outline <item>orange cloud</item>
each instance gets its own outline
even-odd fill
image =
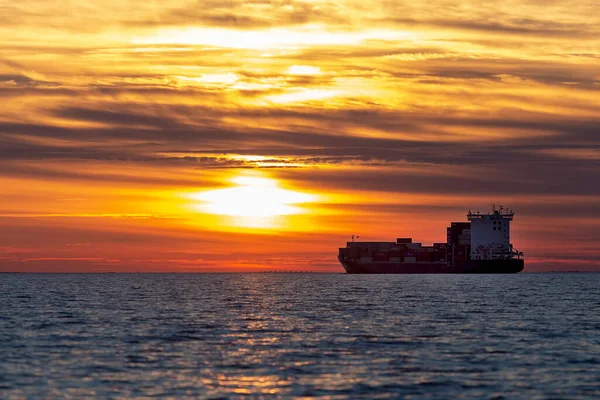
[[[600,20],[595,5],[582,0],[566,4],[512,0],[483,7],[473,1],[362,2],[354,1],[227,2],[174,0],[138,2],[46,1],[6,4],[0,14],[0,185],[3,189],[0,205],[0,270],[136,271],[302,269],[341,271],[334,258],[337,250],[353,232],[377,240],[387,240],[400,233],[427,242],[443,240],[446,222],[463,218],[466,210],[504,201],[516,210],[514,244],[531,257],[532,270],[559,268],[597,269],[600,253],[590,244],[599,242],[600,195],[599,158]],[[235,176],[246,176],[248,169],[274,180],[282,190],[315,195],[315,202],[292,204],[295,213],[283,213],[277,224],[240,228],[227,215],[210,212],[185,195],[226,190]],[[250,197],[238,191],[234,202],[269,197],[269,193],[256,184]],[[277,208],[264,199],[262,208]]]

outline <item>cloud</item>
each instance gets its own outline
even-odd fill
[[[33,86],[37,84],[50,84],[50,82],[38,81],[29,77],[25,75],[19,74],[0,74],[0,84],[13,84],[21,86]]]
[[[84,108],[78,107],[69,107],[58,110],[55,115],[62,118],[73,120],[102,123],[104,124],[144,126],[165,128],[170,127],[176,127],[179,125],[176,120],[165,116],[159,116],[130,112],[124,112],[113,110]]]
[[[226,4],[216,1],[203,1],[188,2],[185,6],[167,8],[156,13],[150,18],[139,19],[125,22],[143,26],[202,26],[231,27],[237,29],[247,29],[264,28],[278,26],[290,26],[321,22],[328,23],[339,23],[343,21],[338,12],[339,7],[334,4],[321,3],[317,4],[302,1],[262,2],[231,1]]]
[[[449,114],[442,116],[435,114],[434,110],[417,112],[353,109],[314,112],[290,110],[221,110],[204,107],[154,107],[151,114],[144,105],[122,104],[120,110],[74,107],[61,108],[52,112],[55,117],[104,125],[105,127],[71,127],[14,123],[0,123],[1,142],[0,159],[8,160],[31,159],[85,159],[150,162],[170,161],[179,162],[193,162],[207,166],[213,163],[215,167],[243,167],[250,166],[239,161],[203,154],[212,153],[252,154],[275,157],[290,156],[307,165],[358,162],[375,165],[397,162],[429,163],[439,165],[476,165],[510,163],[533,163],[559,165],[555,155],[561,152],[576,157],[578,149],[598,149],[597,131],[600,121],[593,117],[583,118],[560,117],[541,113],[525,113],[518,115],[484,115],[468,117]],[[482,129],[503,132],[519,131],[536,133],[508,136],[506,140],[468,136]],[[249,125],[256,120],[271,121],[306,121],[278,129]],[[581,157],[579,168],[596,167],[595,158]],[[357,135],[361,130],[382,132],[385,136]],[[42,139],[69,141],[60,145],[42,144]],[[233,118],[239,122],[235,128],[222,121]],[[458,133],[450,135],[445,133],[449,128]],[[322,129],[339,125],[339,130]],[[309,126],[321,127],[311,133]]]
[[[321,169],[306,171],[284,171],[279,174],[287,180],[300,182],[325,190],[353,190],[376,191],[394,193],[459,194],[474,196],[485,194],[492,196],[502,196],[520,193],[525,196],[535,194],[560,194],[567,193],[583,196],[600,196],[598,168],[573,167],[573,162],[557,163],[541,165],[532,160],[517,162],[511,159],[511,168],[507,167],[507,162],[497,163],[474,164],[481,172],[479,176],[468,174],[461,176],[448,176],[439,168],[449,168],[442,165],[431,165],[420,171],[414,171],[409,168],[391,168],[371,170],[346,168],[342,171]],[[591,185],[581,185],[581,182],[589,182]],[[552,180],[547,179],[546,175],[552,175]]]
[[[21,64],[11,60],[10,59],[0,58],[0,64],[10,67],[14,69],[21,70],[25,69],[25,67]]]
[[[168,246],[182,252],[196,247],[197,235],[208,241],[207,227],[189,215],[181,221],[161,221],[150,227],[143,220],[77,218],[78,230],[69,232],[67,220],[57,216],[52,223],[18,215],[102,215],[165,214],[150,208],[170,210],[173,205],[158,204],[153,193],[222,185],[239,169],[260,169],[285,183],[312,191],[338,194],[343,200],[321,206],[325,212],[318,225],[337,233],[346,230],[354,216],[371,211],[384,214],[380,223],[433,210],[452,214],[467,205],[497,198],[513,200],[529,226],[522,240],[537,257],[560,238],[553,237],[557,222],[581,225],[586,237],[568,231],[569,247],[600,238],[584,217],[596,222],[600,170],[598,32],[597,4],[581,0],[569,3],[509,0],[483,6],[474,1],[393,2],[325,1],[150,1],[134,5],[127,1],[34,1],[3,6],[0,20],[0,94],[3,110],[0,119],[0,163],[5,215],[14,215],[1,240],[9,246],[46,236],[56,245],[84,236],[89,244],[126,241],[142,248]],[[70,247],[62,253],[48,248],[32,257],[57,266],[60,258],[79,265],[98,256]],[[120,260],[126,264],[141,260],[106,244],[101,259]],[[164,267],[177,257],[154,254],[144,258]],[[63,201],[64,193],[87,200],[74,204]],[[585,259],[593,260],[598,254],[585,248]],[[218,264],[219,260],[196,255],[195,259]],[[163,231],[165,236],[149,237],[142,233]],[[147,194],[151,199],[125,195],[132,192]],[[365,207],[355,205],[359,191]],[[395,211],[395,197],[404,208]],[[176,238],[186,236],[179,249]]]
[[[472,31],[491,34],[502,34],[519,36],[528,35],[544,37],[565,38],[590,37],[596,30],[596,27],[592,25],[551,21],[537,20],[529,18],[511,19],[508,22],[500,23],[493,20],[486,21],[463,19],[415,19],[393,18],[387,18],[380,21],[384,23],[391,23],[395,25],[414,27],[415,26],[443,29],[454,29],[464,31]]]

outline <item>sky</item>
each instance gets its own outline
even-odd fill
[[[526,255],[525,271],[600,270],[600,7],[597,1],[509,0],[485,4],[469,0],[280,1],[92,0],[0,0],[0,271],[47,272],[171,272],[288,271],[344,272],[335,256],[353,234],[370,241],[410,237],[425,244],[444,241],[449,221],[464,221],[468,210],[486,211],[493,202],[513,209],[512,244]]]

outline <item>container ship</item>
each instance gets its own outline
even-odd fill
[[[424,246],[420,243],[414,243],[411,238],[397,238],[395,242],[361,242],[357,241],[347,242],[346,247],[339,249],[338,259],[348,274],[362,273],[381,274],[472,273],[518,273],[524,269],[523,253],[516,250],[510,242],[510,225],[515,213],[502,207],[492,206],[492,211],[485,213],[469,211],[467,215],[468,222],[451,222],[447,230],[447,242],[435,243],[431,246]]]

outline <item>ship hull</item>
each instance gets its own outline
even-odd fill
[[[479,274],[484,274],[491,273],[496,274],[517,273],[522,271],[524,267],[524,260],[520,259],[494,260],[469,260],[457,263],[445,263],[441,262],[425,263],[364,262],[348,260],[340,255],[338,259],[348,274],[453,274],[466,274],[470,273]]]

